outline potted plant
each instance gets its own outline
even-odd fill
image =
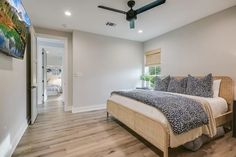
[[[144,81],[144,88],[153,88],[155,83],[155,78],[154,80],[155,76],[146,74],[144,74],[140,76],[140,80]]]
[[[145,88],[149,88],[150,86],[150,79],[149,75],[145,74],[144,74],[140,76],[140,80],[144,81],[144,86]]]

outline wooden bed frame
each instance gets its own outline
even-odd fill
[[[145,139],[163,152],[163,157],[168,157],[168,150],[170,146],[170,136],[167,130],[169,130],[160,122],[135,111],[128,108],[120,104],[118,104],[112,101],[108,100],[107,105],[107,117],[110,114],[141,136]],[[234,98],[234,88],[232,79],[230,77],[222,76],[216,76],[213,80],[221,79],[220,94],[219,92],[220,97],[224,98],[227,102],[229,108],[228,112],[216,118],[216,124],[217,126],[221,126],[225,124],[230,124],[232,121],[233,102]],[[178,79],[183,77],[175,77],[178,78]]]

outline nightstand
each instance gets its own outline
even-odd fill
[[[235,137],[236,139],[236,101],[234,101],[233,108],[233,137]]]

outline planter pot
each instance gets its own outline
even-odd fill
[[[148,81],[144,81],[144,87],[149,88],[150,86],[150,82]]]

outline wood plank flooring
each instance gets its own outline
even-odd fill
[[[63,107],[60,101],[51,101],[42,106],[35,124],[29,127],[22,138],[15,151],[12,157],[158,157],[163,156],[161,152],[150,144],[118,122],[113,119],[106,120],[106,113],[104,110],[84,113],[74,114],[67,112],[63,112]],[[170,150],[170,157],[236,157],[236,139],[232,138],[230,132],[224,137],[219,139],[206,145],[196,152],[190,152],[181,147]]]

